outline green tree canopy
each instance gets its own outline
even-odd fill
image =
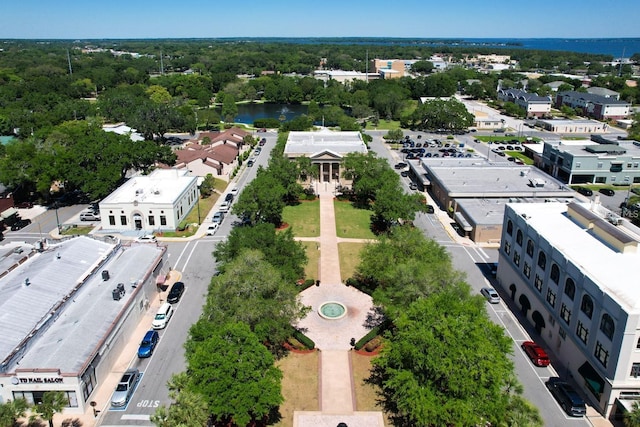
[[[464,105],[458,101],[453,99],[449,100],[435,99],[424,103],[418,106],[414,112],[406,119],[408,127],[420,130],[431,130],[435,129],[458,130],[465,129],[473,125],[474,119],[473,114],[469,113]]]
[[[65,393],[58,391],[49,391],[42,394],[42,402],[32,407],[32,411],[40,417],[48,421],[49,427],[53,427],[53,418],[56,413],[60,413],[68,405],[68,401]]]

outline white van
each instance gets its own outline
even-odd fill
[[[91,212],[81,212],[79,217],[81,221],[98,221],[101,219],[99,215],[95,213]]]
[[[160,307],[157,312],[152,324],[153,329],[164,329],[169,321],[173,313],[173,308],[171,304],[164,302]]]

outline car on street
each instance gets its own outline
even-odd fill
[[[153,330],[148,330],[145,335],[139,346],[138,353],[138,358],[147,358],[151,356],[159,340],[159,335],[157,331]]]
[[[225,197],[225,201],[230,202],[232,202],[234,199],[234,194],[230,192],[231,193],[227,193]]]
[[[408,171],[405,170],[403,171],[399,174],[403,177],[407,177],[408,175]]]
[[[20,230],[33,222],[29,219],[17,219],[11,226],[11,230],[14,231]]]
[[[229,211],[231,203],[230,202],[225,200],[226,201],[223,201],[219,207],[219,211],[224,212],[226,212],[225,213]]]
[[[402,169],[408,166],[407,163],[401,162],[399,162],[393,167],[398,170],[401,169]]]
[[[499,303],[500,299],[499,295],[496,291],[496,290],[490,287],[483,287],[480,292],[490,303],[495,304]]]
[[[115,407],[122,407],[127,405],[132,395],[140,376],[139,370],[135,368],[126,370],[116,387],[116,389],[111,398],[111,405]]]
[[[602,188],[598,190],[600,191],[599,192],[607,196],[613,196],[615,195],[615,191],[613,189],[607,188]]]
[[[170,303],[166,302],[161,305],[156,314],[153,321],[152,320],[152,325],[153,329],[164,329],[167,325],[172,316],[173,312],[173,308]]]
[[[418,188],[417,184],[412,182],[412,183],[409,184],[409,188],[412,190],[417,190]]]
[[[550,377],[545,384],[548,389],[565,412],[570,416],[579,417],[586,415],[586,406],[584,401],[578,394],[572,386],[557,377]]]
[[[210,236],[212,236],[215,234],[219,227],[219,223],[216,223],[209,225],[207,228],[206,234]]]
[[[428,214],[432,214],[435,213],[435,210],[433,206],[431,205],[426,205],[426,211]]]
[[[546,352],[539,345],[532,341],[524,341],[521,346],[526,355],[530,358],[534,365],[541,367],[545,367],[550,364],[550,360]]]
[[[584,187],[577,187],[575,190],[579,193],[585,196],[589,197],[593,195],[593,191],[591,189]]]
[[[167,296],[167,302],[168,302],[172,304],[179,302],[180,299],[185,290],[185,286],[183,282],[179,281],[180,282],[175,282],[171,287],[169,292]]]
[[[147,243],[153,243],[157,242],[157,239],[155,235],[151,234],[147,234],[139,237],[135,240],[138,242]]]
[[[231,194],[235,197],[238,193],[239,191],[238,187],[234,187],[230,190],[230,194]]]
[[[254,165],[255,161],[255,159],[254,158],[250,158],[247,162],[247,167],[252,167]]]
[[[225,215],[224,212],[218,211],[216,212],[215,212],[212,218],[212,222],[216,224],[221,224],[223,220]]]

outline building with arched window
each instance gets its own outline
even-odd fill
[[[497,276],[498,282],[512,299],[514,304],[539,335],[536,340],[544,341],[559,372],[571,374],[593,406],[606,416],[623,412],[631,407],[631,402],[640,398],[640,287],[637,283],[637,267],[640,263],[640,229],[609,211],[595,201],[590,203],[511,203],[506,205]]]

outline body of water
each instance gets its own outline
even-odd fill
[[[264,103],[258,104],[238,104],[238,114],[235,118],[235,122],[242,123],[251,124],[257,119],[268,118],[272,118],[284,121],[289,121],[296,117],[307,113],[307,105],[291,105]]]

